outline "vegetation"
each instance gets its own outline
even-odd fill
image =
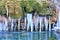
[[[9,10],[9,14],[11,18],[16,19],[20,18],[21,15],[22,17],[22,10],[20,6],[20,3],[16,1],[15,3],[13,0],[12,4],[10,1],[10,4],[7,5]]]
[[[38,15],[53,15],[51,14],[52,13],[52,8],[50,7],[49,3],[46,2],[45,1],[42,1],[42,3],[39,3],[35,1],[21,1],[21,3],[23,3],[21,4],[22,6],[21,7],[25,7],[26,10],[24,12],[28,13],[28,12],[32,12],[34,10],[37,12]],[[22,4],[23,4],[23,5]],[[41,6],[42,5],[42,6]]]
[[[0,14],[6,14],[6,10],[5,5],[1,5],[0,8]]]
[[[38,2],[36,2],[36,0],[27,0],[26,2],[25,0],[17,1],[17,0],[5,0],[5,2],[3,1],[1,4],[4,4],[4,6],[3,7],[6,5],[8,6],[9,14],[11,18],[20,18],[20,16],[22,16],[22,14],[25,14],[29,12],[32,12],[33,10],[36,10],[36,11],[38,15],[46,15],[49,14],[50,15],[50,14],[52,15],[51,13],[52,11],[51,11],[52,10],[48,2],[45,1],[41,1],[41,3]],[[6,12],[5,8],[1,8],[1,6],[0,7],[1,9],[0,9],[0,14],[2,11],[1,10],[4,9],[3,11],[5,13]],[[41,6],[41,5],[43,5]],[[5,3],[6,2],[6,3]]]

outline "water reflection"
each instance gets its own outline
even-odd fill
[[[60,34],[59,35],[54,32],[10,32],[8,33],[0,33],[0,40],[59,40],[59,38],[58,38]]]

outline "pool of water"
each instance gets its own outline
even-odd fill
[[[0,32],[0,40],[59,40],[59,39],[60,35],[59,37],[60,34],[59,34],[55,32],[50,32],[46,31],[44,32]]]

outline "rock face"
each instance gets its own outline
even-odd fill
[[[60,5],[60,0],[58,0],[57,1]]]
[[[60,29],[57,29],[57,32],[60,33]]]
[[[56,9],[58,9],[58,17],[57,22],[57,26],[60,27],[60,3],[59,5],[60,1],[58,0],[54,1],[56,2]]]

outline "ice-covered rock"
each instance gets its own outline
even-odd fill
[[[55,27],[51,30],[57,31],[60,30],[60,27]]]

